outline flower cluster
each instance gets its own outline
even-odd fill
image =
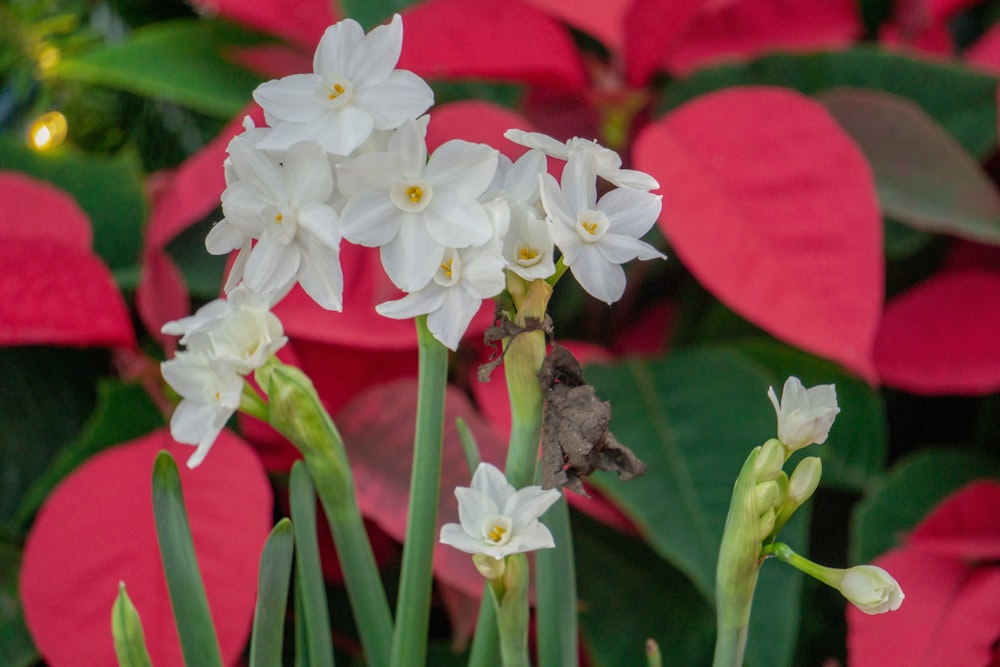
[[[226,287],[242,283],[274,304],[297,282],[323,308],[340,310],[344,286],[338,258],[340,239],[378,249],[386,274],[407,296],[377,306],[378,312],[392,319],[428,315],[428,328],[444,344],[454,350],[482,302],[504,291],[506,270],[530,280],[549,278],[557,274],[555,248],[586,291],[609,304],[620,298],[625,287],[624,261],[664,257],[638,238],[651,228],[660,212],[660,197],[649,192],[659,185],[646,174],[622,169],[619,155],[592,142],[574,138],[565,145],[547,136],[512,130],[507,137],[532,149],[514,164],[490,146],[452,139],[429,155],[424,136],[433,94],[425,82],[411,72],[395,69],[402,45],[402,23],[399,16],[365,35],[355,21],[345,20],[327,29],[314,56],[314,73],[293,75],[261,85],[253,95],[264,111],[267,127],[248,126],[230,145],[222,220],[207,237],[208,251],[219,254],[240,250]],[[566,161],[561,183],[547,173],[547,156]],[[597,199],[598,176],[618,187]]]
[[[188,460],[187,465],[193,468],[201,462],[228,420],[240,406],[245,384],[244,376],[258,368],[287,341],[280,320],[270,312],[268,303],[242,285],[235,288],[226,299],[217,299],[203,306],[192,316],[168,323],[162,329],[164,333],[181,336],[180,343],[187,348],[161,364],[163,376],[182,398],[171,418],[171,433],[178,442],[197,445],[196,451]]]
[[[343,305],[344,278],[339,259],[341,240],[378,249],[386,275],[406,295],[375,307],[382,316],[399,319],[426,315],[428,330],[446,346],[454,351],[483,302],[504,292],[508,271],[528,280],[556,280],[567,267],[588,293],[609,304],[621,298],[625,285],[624,261],[665,257],[639,238],[653,226],[660,212],[660,196],[649,192],[659,185],[645,173],[622,169],[619,155],[590,141],[575,138],[565,144],[543,135],[510,130],[508,138],[531,149],[514,163],[488,145],[453,139],[428,154],[425,136],[433,92],[419,76],[396,68],[403,39],[400,15],[366,35],[357,22],[347,19],[327,29],[315,53],[312,73],[294,75],[260,85],[253,97],[263,109],[266,125],[258,128],[248,117],[243,132],[229,143],[225,165],[226,187],[222,195],[223,219],[210,231],[205,244],[212,255],[239,251],[226,281],[225,293],[255,294],[260,303],[273,306],[297,284],[321,307],[339,312]],[[210,425],[196,427],[191,407],[184,405],[175,435],[181,442],[202,441],[218,429],[238,403],[238,384],[230,374],[214,374],[208,404],[214,405]],[[192,350],[164,366],[165,378],[187,399],[193,392]],[[566,161],[560,182],[548,173],[548,157]],[[598,178],[604,179],[607,192],[598,198]],[[183,327],[176,322],[167,332],[179,333]]]

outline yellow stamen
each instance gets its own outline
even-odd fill
[[[422,188],[418,186],[411,186],[406,190],[406,194],[412,204],[416,204],[420,202],[422,198],[423,194]]]
[[[499,525],[495,525],[491,531],[488,534],[489,539],[493,542],[499,542],[503,538],[507,531],[503,526]]]
[[[283,221],[283,215],[280,213],[278,213],[275,217],[275,222],[279,223]]]
[[[581,225],[585,231],[592,235],[596,234],[598,227],[598,222],[583,221]]]
[[[452,279],[452,259],[449,259],[441,263],[440,268],[445,274],[448,279]]]
[[[345,92],[345,88],[340,84],[338,83],[333,85],[333,91],[329,95],[329,99],[331,100],[335,99]]]
[[[518,252],[518,259],[525,261],[529,261],[536,258],[540,254],[537,250],[529,246],[522,246]]]

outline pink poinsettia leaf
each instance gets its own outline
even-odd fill
[[[192,447],[176,444],[164,430],[99,453],[67,477],[46,500],[27,539],[19,588],[28,626],[43,657],[52,666],[117,664],[108,620],[119,582],[123,582],[140,615],[153,664],[180,665],[182,659],[158,549],[151,500],[151,473],[156,453],[166,448],[181,462],[191,454]],[[258,559],[272,522],[272,493],[267,479],[253,451],[233,434],[224,431],[203,464],[193,471],[180,464],[181,483],[196,551],[225,665],[237,664],[249,635],[255,597]]]
[[[810,0],[727,0],[722,2],[703,2],[703,11],[686,32],[668,49],[661,62],[666,70],[676,75],[686,74],[697,68],[717,61],[748,58],[773,50],[797,50],[845,47],[863,33],[861,19],[855,0],[827,0],[821,3]]]
[[[991,561],[1000,561],[1000,482],[990,480],[971,483],[947,498],[910,533],[907,539],[907,546],[931,551],[968,562]]]
[[[995,25],[987,31],[962,54],[966,63],[982,68],[995,74],[1000,72],[1000,25]]]
[[[0,237],[0,266],[5,267],[0,279],[0,345],[57,345],[74,346],[133,347],[137,343],[128,310],[108,268],[88,249],[44,241]]]
[[[941,502],[909,535],[904,546],[890,552],[875,563],[891,573],[907,596],[898,611],[876,616],[869,616],[848,606],[848,647],[850,664],[862,667],[886,664],[961,666],[990,664],[1000,632],[1000,569],[997,556],[1000,543],[1000,484],[994,480],[971,482]]]
[[[612,51],[621,52],[625,43],[625,17],[633,0],[524,0],[529,4],[533,5],[552,17],[596,38]]]
[[[338,3],[328,0],[305,0],[294,2],[283,0],[256,0],[252,3],[241,0],[193,0],[192,4],[202,13],[214,16],[219,16],[254,29],[281,36],[312,48],[317,44],[326,27],[337,21],[336,7]]]
[[[562,26],[539,10],[520,0],[481,0],[471,3],[466,0],[431,0],[412,6],[403,12],[405,35],[399,66],[430,80],[465,77],[520,82],[580,91],[587,83],[583,65],[569,32]]]
[[[89,218],[72,196],[48,183],[17,172],[0,172],[0,201],[4,202],[0,214],[0,240],[13,239],[42,241],[46,243],[55,243],[89,251],[92,247],[93,233]]]
[[[135,291],[135,304],[139,317],[147,329],[148,333],[170,353],[177,349],[177,337],[162,334],[161,329],[164,324],[187,316],[191,311],[191,303],[183,274],[167,253],[161,250],[150,249],[145,252],[140,279]]]
[[[660,0],[635,0],[631,5],[625,17],[626,40],[624,49],[628,81],[635,86],[642,86],[658,68],[664,55],[674,43],[695,21],[702,9],[703,0],[684,0],[665,3]]]
[[[646,127],[637,139],[633,153],[635,167],[653,174],[669,193],[659,222],[680,260],[709,291],[743,317],[789,343],[838,362],[871,382],[875,376],[871,352],[882,308],[884,273],[881,216],[870,168],[856,145],[817,101],[778,87],[730,88],[695,99]]]
[[[359,503],[363,513],[396,540],[402,541],[405,535],[417,392],[416,380],[404,379],[374,387],[361,395],[337,415],[337,423],[347,445],[355,480]],[[456,418],[462,418],[474,434],[482,459],[501,466],[505,457],[503,444],[457,388],[449,387],[446,396],[444,443],[442,457],[440,523],[458,522],[457,504],[452,491],[457,486],[468,486],[471,475],[465,460],[455,424]],[[439,579],[467,595],[476,597],[481,596],[483,581],[468,555],[445,545],[437,544],[434,555],[434,572]]]
[[[514,161],[528,149],[511,142],[502,136],[504,132],[513,128],[531,132],[535,130],[530,122],[520,114],[512,110],[479,100],[469,100],[443,105],[434,109],[427,130],[426,136],[428,151],[432,151],[445,142],[452,139],[460,139],[472,142],[484,143],[497,149]]]
[[[992,393],[1000,389],[1000,299],[1000,272],[977,269],[944,271],[887,302],[875,346],[875,362],[883,383],[915,393],[977,395]]]
[[[855,667],[873,667],[885,665],[933,665],[937,667],[963,667],[988,664],[993,654],[993,646],[1000,634],[1000,567],[971,567],[959,560],[928,551],[900,549],[892,551],[875,563],[891,573],[907,596],[897,611],[874,616],[867,615],[848,604],[848,663]]]

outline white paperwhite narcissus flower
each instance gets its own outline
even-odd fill
[[[395,319],[405,319],[426,313],[428,330],[442,343],[451,350],[456,349],[471,321],[482,305],[483,300],[493,298],[505,288],[504,263],[497,241],[492,240],[482,246],[461,249],[447,248],[444,253],[443,260],[429,283],[420,289],[410,293],[401,299],[380,304],[375,308],[379,314]]]
[[[900,607],[905,596],[896,580],[885,569],[872,565],[859,565],[843,571],[841,580],[835,585],[845,598],[866,614],[879,614],[896,610]]]
[[[405,120],[418,117],[433,104],[433,92],[421,78],[409,71],[395,69],[401,51],[403,30],[401,17],[396,13],[389,24],[376,27],[367,36],[357,21],[346,19],[326,29],[314,56],[313,73],[292,75],[262,84],[254,92],[253,97],[264,110],[266,120],[273,130],[260,142],[260,148],[283,151],[299,141],[317,142],[328,153],[347,156],[365,141],[373,131],[398,128]]]
[[[624,292],[626,280],[621,264],[634,259],[646,260],[666,257],[662,253],[639,239],[652,227],[660,213],[661,197],[646,191],[632,188],[616,188],[597,200],[596,181],[592,161],[584,157],[571,156],[564,169],[560,186],[550,174],[541,176],[541,198],[550,222],[552,238],[562,253],[562,262],[571,269],[574,277],[589,294],[609,304],[618,300]]]
[[[837,402],[835,386],[831,384],[818,386],[806,389],[799,379],[793,376],[787,379],[784,385],[780,402],[774,391],[773,387],[769,387],[768,394],[776,412],[778,425],[778,437],[786,447],[790,453],[811,444],[821,444],[825,442],[836,415],[840,412]]]
[[[404,291],[413,292],[428,284],[444,261],[445,249],[482,245],[492,238],[493,228],[489,216],[478,199],[491,183],[497,166],[497,151],[485,145],[453,140],[441,145],[428,159],[423,133],[415,120],[405,122],[388,143],[388,151],[367,154],[337,165],[338,187],[349,199],[341,214],[343,236],[349,241],[370,247],[379,247],[383,267],[394,284]]]
[[[275,303],[298,281],[306,293],[323,308],[340,311],[342,304],[343,277],[339,261],[340,232],[338,214],[329,204],[334,188],[333,174],[327,156],[318,146],[308,143],[294,144],[280,160],[237,136],[230,145],[231,171],[235,178],[222,194],[222,204],[225,218],[220,231],[210,234],[206,244],[210,252],[219,254],[242,248],[226,284],[230,289],[241,278],[249,289]],[[251,248],[249,238],[257,241]]]
[[[198,449],[188,460],[188,466],[193,468],[201,462],[227,421],[239,407],[244,387],[243,377],[258,368],[287,341],[280,320],[270,312],[268,303],[242,285],[235,288],[227,299],[217,299],[200,308],[194,315],[164,324],[163,333],[181,336],[180,343],[188,348],[160,365],[163,377],[182,398],[170,420],[171,435],[179,442],[197,445]]]
[[[238,373],[245,375],[260,367],[266,360],[287,342],[280,320],[270,311],[269,304],[244,286],[240,284],[224,299],[217,299],[200,308],[194,315],[165,324],[162,328],[163,333],[181,336],[180,341],[188,350],[202,352],[213,359],[228,366]]]
[[[538,149],[550,156],[566,161],[573,157],[591,159],[596,174],[618,187],[625,187],[649,191],[659,187],[658,182],[650,175],[640,171],[621,168],[622,160],[616,152],[599,144],[595,141],[575,137],[563,143],[545,134],[528,132],[516,129],[510,129],[503,135],[510,141],[532,149]]]
[[[513,164],[502,154],[496,180],[496,190],[486,194],[486,199],[493,195],[492,202],[501,203],[508,208],[508,229],[498,236],[502,239],[503,255],[509,269],[526,280],[543,279],[555,274],[554,247],[548,223],[544,218],[544,212],[541,207],[539,178],[546,170],[546,155],[538,150],[529,150]]]
[[[161,364],[161,370],[164,378],[182,399],[175,409],[170,421],[171,434],[178,442],[196,445],[197,449],[187,462],[188,468],[193,468],[200,464],[229,419],[239,407],[245,380],[232,367],[221,361],[213,359],[202,350],[180,351],[175,357]]]
[[[484,554],[499,560],[510,554],[555,547],[551,532],[537,520],[561,495],[557,489],[542,490],[540,486],[530,486],[517,490],[507,480],[501,471],[491,464],[481,463],[473,475],[471,487],[459,487],[454,490],[458,500],[460,524],[450,523],[441,527],[439,541],[471,554]]]

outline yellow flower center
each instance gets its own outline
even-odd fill
[[[279,212],[275,217],[275,222],[279,223],[283,221],[283,215]]]
[[[527,245],[522,245],[518,251],[518,259],[525,261],[529,261],[535,259],[540,254],[537,250]]]
[[[507,529],[500,525],[495,525],[492,529],[488,534],[488,538],[493,542],[500,542],[503,538],[506,533],[507,533]]]
[[[452,259],[449,259],[441,263],[440,267],[449,281],[452,277]]]
[[[581,227],[591,235],[596,234],[598,227],[598,223],[590,221],[585,221],[581,223]]]
[[[339,82],[333,85],[332,90],[329,95],[329,99],[334,100],[345,92],[345,88]]]
[[[410,202],[414,204],[420,203],[423,196],[423,191],[421,187],[414,185],[407,188],[405,192]]]

